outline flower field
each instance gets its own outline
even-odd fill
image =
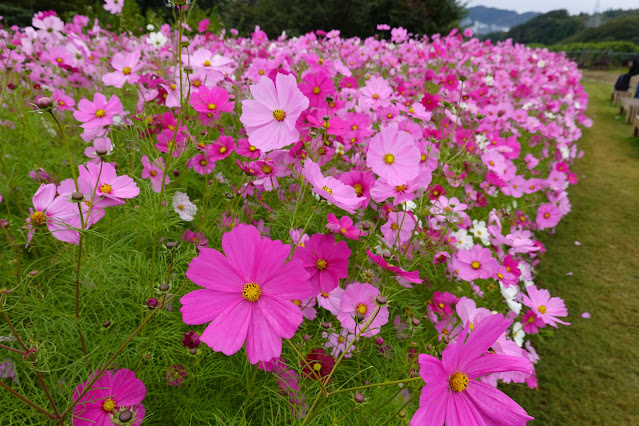
[[[81,15],[66,23],[52,12],[38,12],[29,28],[0,28],[1,101],[0,214],[2,231],[0,307],[4,321],[0,325],[3,416],[10,424],[356,424],[524,424],[532,419],[525,409],[496,388],[502,382],[536,389],[536,335],[551,336],[553,329],[570,324],[565,303],[535,282],[535,269],[545,249],[538,236],[552,231],[571,208],[567,189],[578,181],[572,165],[582,154],[576,142],[591,122],[584,114],[588,101],[576,64],[555,53],[514,44],[481,42],[468,31],[422,37],[380,24],[376,38],[341,38],[338,31],[318,31],[299,37],[270,39],[257,27],[249,37],[209,32],[209,21],[191,22],[188,9],[176,8],[177,23],[141,33],[113,33]],[[117,13],[118,2],[106,2]]]

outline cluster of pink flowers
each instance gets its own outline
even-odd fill
[[[80,137],[89,144],[77,180],[40,184],[28,219],[29,237],[43,224],[59,240],[77,244],[81,232],[102,219],[106,207],[122,205],[142,190],[173,194],[173,208],[182,220],[193,222],[195,231],[182,229],[182,240],[196,244],[198,252],[185,274],[198,288],[179,298],[183,323],[204,327],[199,340],[215,351],[234,356],[243,346],[249,361],[277,374],[281,391],[299,408],[305,405],[298,384],[300,377],[281,360],[284,339],[292,339],[302,324],[330,319],[314,358],[350,356],[359,341],[383,334],[393,313],[400,340],[417,332],[405,309],[419,310],[444,348],[441,360],[420,352],[418,360],[425,386],[412,424],[457,424],[462,417],[479,423],[520,424],[530,419],[522,408],[492,387],[500,380],[537,385],[531,361],[535,352],[523,338],[548,325],[556,327],[568,313],[562,300],[535,286],[534,270],[544,249],[535,232],[554,229],[571,208],[566,189],[578,179],[569,166],[581,155],[575,142],[591,121],[584,115],[587,99],[575,64],[553,53],[507,42],[493,45],[456,32],[414,39],[404,28],[392,28],[390,40],[341,38],[338,31],[270,41],[259,26],[249,39],[205,34],[192,35],[183,63],[188,75],[158,58],[171,60],[174,32],[167,26],[140,39],[128,34],[116,35],[80,19],[66,25],[54,15],[34,18],[34,31],[18,30],[12,36],[18,48],[11,54],[13,71],[24,72],[26,82],[39,93],[53,96],[57,114],[83,129]],[[216,224],[222,232],[221,250],[207,245],[205,220],[187,194],[182,173],[204,186],[215,185],[237,200],[238,211],[224,211]],[[141,398],[118,398],[120,370],[105,387],[111,391],[90,391],[76,408],[90,414],[100,400],[104,419],[127,408],[144,417]],[[139,134],[140,155],[135,159],[141,186],[103,158],[115,149],[111,132],[124,129]],[[428,299],[426,306],[404,306],[392,299],[408,291]],[[278,208],[290,213],[292,229],[279,230]],[[168,369],[171,383],[181,384],[183,368],[179,364]],[[124,108],[121,88],[129,87],[138,98]],[[310,214],[322,219],[319,226],[293,222]],[[119,14],[124,1],[107,0],[105,9]],[[74,87],[94,90],[91,96],[73,99]],[[506,303],[489,305],[483,297],[487,291]],[[434,292],[422,283],[440,279]],[[112,379],[109,371],[98,382]],[[208,21],[197,29],[206,33]]]

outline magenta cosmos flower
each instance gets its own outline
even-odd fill
[[[284,147],[298,140],[300,134],[296,128],[296,122],[301,113],[308,108],[309,104],[308,100],[297,87],[295,78],[292,74],[286,75],[277,73],[275,85],[270,78],[263,76],[257,84],[249,87],[254,100],[242,100],[242,107],[243,111],[240,120],[245,126],[250,144],[264,152],[267,152]]]
[[[386,181],[389,185],[403,185],[407,182],[417,177],[419,170],[419,165],[421,157],[420,152],[415,143],[413,136],[407,132],[398,130],[397,128],[388,127],[383,129],[370,140],[367,155],[367,164],[375,173]]]
[[[338,180],[330,176],[324,177],[318,164],[315,163],[309,159],[305,159],[302,173],[306,179],[313,187],[313,191],[324,198],[331,203],[349,213],[353,214],[365,198],[358,197],[353,187],[345,184]]]
[[[319,73],[307,73],[303,78],[303,82],[298,85],[300,91],[308,98],[311,107],[326,108],[327,105],[326,96],[335,92],[333,80],[325,75],[325,74],[321,72]]]
[[[361,336],[368,337],[374,336],[380,332],[380,328],[388,322],[389,311],[387,306],[381,306],[376,314],[377,306],[376,299],[379,294],[379,290],[370,284],[366,283],[353,283],[347,286],[341,298],[340,305],[340,312],[336,315],[342,327],[349,330],[353,334],[360,334]],[[375,315],[368,327],[364,331],[364,327],[373,315]]]
[[[286,261],[290,252],[290,246],[262,237],[255,226],[241,224],[222,236],[223,254],[214,249],[202,248],[198,256],[192,260],[186,273],[188,279],[205,288],[190,292],[181,298],[183,321],[187,324],[202,324],[210,322],[199,339],[216,351],[229,355],[236,353],[246,341],[247,359],[253,364],[262,361],[268,361],[281,355],[282,338],[291,339],[303,319],[301,309],[291,301],[304,299],[312,295],[312,287],[308,280],[308,274],[299,260]]]
[[[410,423],[412,426],[425,425],[433,426],[470,424],[477,425],[521,425],[533,419],[514,401],[493,386],[476,379],[489,374],[513,371],[532,374],[532,364],[527,358],[489,353],[489,349],[512,323],[500,314],[496,314],[483,319],[474,325],[474,329],[466,339],[469,327],[461,332],[454,343],[450,343],[443,351],[441,360],[426,354],[419,354],[420,375],[426,384],[422,389],[419,406]]]
[[[537,289],[537,287],[533,285],[526,288],[528,296],[524,295],[522,300],[525,305],[531,308],[540,319],[546,324],[557,327],[556,323],[567,325],[571,324],[560,320],[556,317],[564,317],[568,315],[568,312],[564,302],[560,297],[550,297],[549,291],[545,289]]]
[[[143,165],[142,178],[146,178],[150,179],[153,192],[161,192],[163,176],[164,176],[164,185],[166,186],[170,183],[170,179],[168,175],[164,173],[165,165],[163,159],[159,157],[155,159],[151,162],[148,156],[144,155],[141,159]]]
[[[73,410],[73,426],[87,426],[120,424],[120,419],[129,418],[131,426],[137,426],[141,424],[145,415],[145,409],[141,402],[146,394],[146,389],[142,380],[136,378],[133,371],[126,369],[121,369],[114,373],[108,370],[96,381],[92,387],[79,401]],[[78,400],[78,398],[91,378],[75,388],[74,393],[74,400]],[[95,372],[91,377],[99,373]]]
[[[452,267],[460,278],[467,281],[472,281],[476,279],[487,279],[493,276],[497,271],[499,267],[499,263],[492,255],[492,251],[477,244],[469,250],[461,249],[454,256],[452,262]]]
[[[320,292],[328,293],[339,285],[339,280],[348,277],[348,258],[351,252],[345,241],[340,241],[336,245],[334,235],[318,234],[314,234],[310,238],[304,245],[299,247],[294,254],[295,258],[302,262],[305,269],[310,275],[309,280],[313,287],[313,296],[317,296]]]
[[[210,89],[203,86],[196,92],[192,92],[189,103],[195,110],[209,118],[216,119],[223,112],[228,112],[232,111],[234,107],[234,103],[228,101],[229,95],[225,89],[216,87]]]
[[[93,103],[86,99],[80,100],[78,104],[78,110],[73,113],[75,119],[83,123],[80,127],[88,130],[102,127],[113,124],[113,117],[123,113],[123,107],[121,102],[118,97],[114,95],[107,101],[106,97],[100,93],[94,93]]]

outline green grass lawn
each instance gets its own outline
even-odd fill
[[[532,424],[581,425],[639,425],[639,139],[631,137],[631,129],[618,114],[618,107],[612,106],[610,76],[588,73],[583,81],[590,98],[588,115],[594,122],[593,128],[585,129],[579,144],[586,154],[574,166],[581,182],[569,190],[573,211],[559,223],[556,234],[546,236],[543,240],[548,249],[539,267],[537,281],[540,286],[549,289],[552,295],[564,298],[570,313],[571,327],[562,326],[553,339],[533,340],[542,359],[537,367],[539,390],[535,391],[513,386],[504,389],[538,420]],[[581,314],[586,311],[591,313],[591,319],[582,319]]]

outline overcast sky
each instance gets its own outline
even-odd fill
[[[582,12],[593,14],[597,0],[468,0],[468,7],[483,5],[483,6],[516,11],[520,13],[531,11],[542,12],[547,12],[551,10],[566,9],[571,14],[578,14]],[[611,9],[639,9],[639,0],[599,0],[599,11],[603,11]]]

